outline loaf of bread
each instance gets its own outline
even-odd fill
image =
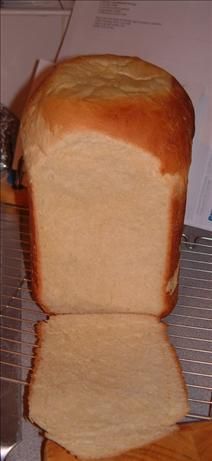
[[[169,73],[137,58],[104,55],[79,57],[58,65],[29,101],[23,118],[21,132],[32,206],[33,236],[33,286],[36,299],[47,312],[58,313],[112,312],[129,313],[147,313],[161,316],[167,314],[176,303],[179,262],[179,247],[184,217],[188,172],[191,159],[191,147],[194,130],[194,114],[192,104],[184,89]]]
[[[39,329],[39,342],[36,351],[36,358],[30,387],[29,402],[29,418],[44,430],[47,438],[56,442],[73,454],[86,459],[113,456],[159,439],[173,430],[176,424],[187,412],[187,398],[183,380],[175,352],[169,344],[165,325],[154,316],[133,314],[75,314],[51,316],[47,322],[41,322]]]

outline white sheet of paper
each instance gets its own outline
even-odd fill
[[[193,149],[193,159],[189,177],[189,184],[185,223],[212,231],[211,211],[212,204],[211,166],[212,160],[212,5],[210,1],[189,1],[129,0],[118,1],[114,0],[76,0],[69,28],[59,55],[59,59],[82,54],[111,53],[125,55],[135,55],[165,68],[177,78],[188,92],[194,104],[196,115],[196,131]]]

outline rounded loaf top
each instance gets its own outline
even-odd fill
[[[136,57],[126,57],[111,55],[94,55],[74,58],[56,65],[51,73],[34,93],[27,106],[22,121],[22,137],[26,160],[30,159],[32,150],[36,143],[40,145],[42,151],[50,154],[49,146],[53,145],[67,134],[74,132],[98,132],[142,148],[160,159],[161,173],[180,173],[186,181],[191,158],[191,146],[194,133],[194,110],[190,99],[186,92],[173,76],[159,67],[144,61]]]
[[[125,57],[108,55],[98,56],[78,57],[59,65],[49,82],[47,94],[53,96],[60,95],[60,97],[73,97],[81,99],[95,100],[102,99],[111,100],[115,98],[139,97],[140,95],[150,97],[154,93],[160,93],[169,92],[172,86],[171,77],[167,72],[157,67],[138,58]]]

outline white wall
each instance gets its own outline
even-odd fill
[[[37,59],[54,60],[68,21],[70,12],[61,10],[53,11],[41,11],[5,10],[1,9],[1,58],[0,81],[0,101],[12,110],[18,116],[20,116],[23,108],[31,76]]]

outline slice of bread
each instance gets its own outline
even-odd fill
[[[45,431],[48,438],[58,443],[73,454],[83,458],[94,458],[112,456],[157,440],[171,431],[176,423],[188,412],[186,392],[175,352],[168,342],[166,327],[153,316],[125,314],[89,314],[52,316],[47,322],[41,322],[39,330],[39,341],[35,365],[30,387],[29,402],[30,419]]]
[[[45,311],[54,313],[117,312],[149,313],[162,316],[169,312],[176,303],[179,262],[179,248],[184,216],[188,173],[191,157],[191,146],[194,129],[194,116],[191,101],[179,83],[167,72],[137,58],[106,55],[79,57],[58,65],[37,91],[28,104],[23,118],[21,133],[32,205],[33,237],[33,285],[36,298]]]

